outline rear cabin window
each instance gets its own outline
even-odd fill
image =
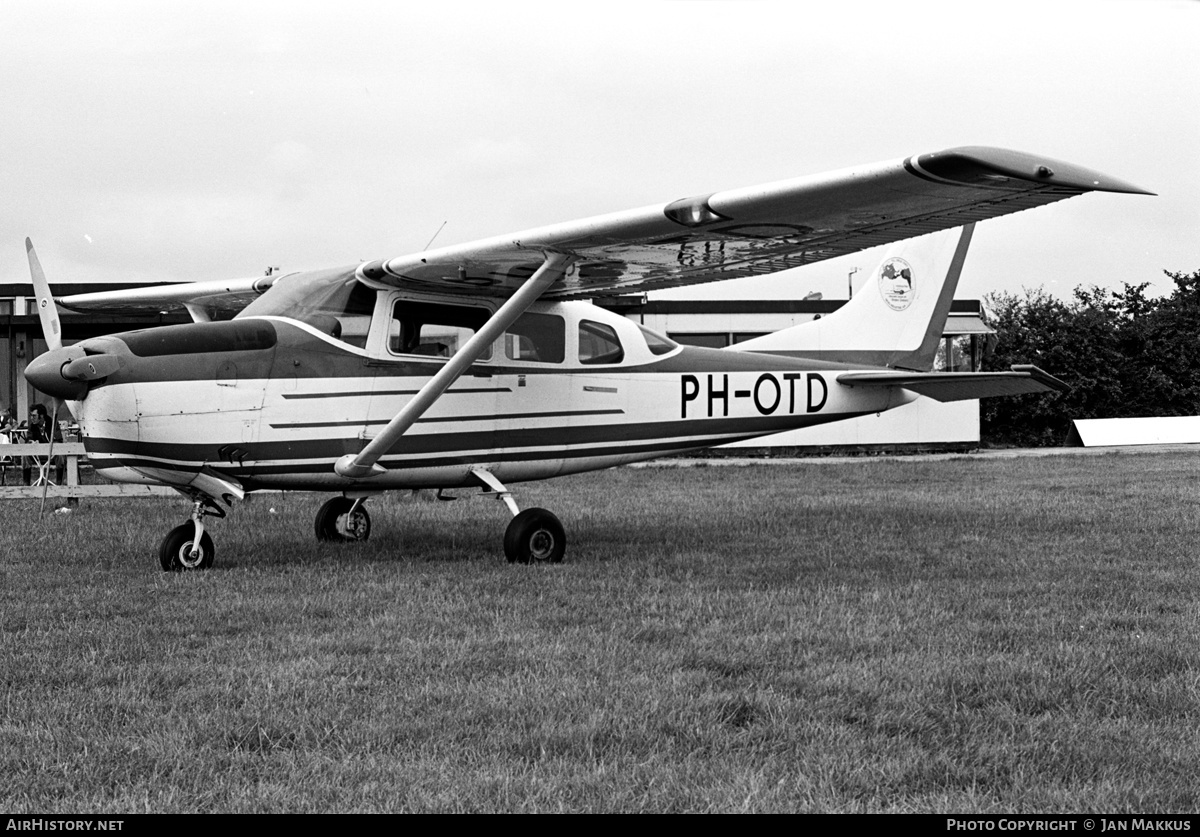
[[[579,335],[578,351],[580,364],[589,365],[612,364],[622,362],[625,352],[615,331],[611,326],[592,321],[584,320],[579,323]]]
[[[506,358],[511,360],[546,363],[563,363],[565,356],[565,321],[561,316],[535,313],[525,313],[508,330],[504,336],[504,349]]]
[[[458,352],[490,316],[490,311],[480,308],[398,300],[394,307],[389,329],[389,348],[392,353],[416,355],[439,358],[449,358]],[[489,346],[478,360],[489,360],[492,352]]]
[[[650,329],[643,325],[638,325],[638,327],[645,338],[649,349],[654,355],[659,356],[667,354],[679,347],[678,344],[666,337]]]

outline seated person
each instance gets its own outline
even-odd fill
[[[49,443],[52,438],[55,444],[62,443],[62,429],[52,422],[44,405],[36,402],[30,409],[28,421],[21,424],[29,443]],[[41,459],[33,456],[26,456],[23,461],[22,472],[24,484],[30,486],[32,477],[32,468],[41,466]],[[53,456],[56,476],[55,484],[62,484],[65,467],[65,458],[61,456]]]

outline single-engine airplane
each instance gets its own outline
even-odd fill
[[[503,500],[513,515],[503,538],[511,562],[561,562],[567,539],[557,516],[541,508],[519,509],[507,484],[587,471],[888,410],[923,394],[942,401],[1059,389],[1062,382],[1031,366],[998,373],[931,373],[932,362],[975,222],[1090,192],[1152,193],[1078,166],[997,148],[964,147],[821,175],[708,194],[498,237],[332,269],[53,298],[31,243],[25,242],[49,351],[30,363],[25,375],[36,388],[69,404],[96,472],[111,480],[171,486],[192,500],[191,518],[165,536],[158,552],[163,570],[205,569],[214,563],[214,544],[203,522],[255,489],[310,490],[335,494],[317,513],[314,530],[321,540],[365,540],[371,530],[365,500],[392,489],[476,487]],[[683,346],[589,301],[602,297],[770,273],[897,241],[853,300],[830,316],[720,350]],[[113,334],[63,347],[55,302],[68,310],[188,310],[195,322]]]

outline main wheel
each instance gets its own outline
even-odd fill
[[[554,514],[544,509],[532,508],[518,513],[507,527],[504,540],[505,555],[510,563],[558,563],[563,560],[566,543],[564,530],[561,523]]]
[[[362,504],[351,514],[354,501],[346,497],[334,497],[322,505],[315,518],[315,533],[318,540],[329,541],[364,541],[368,539],[371,527],[369,515]]]
[[[191,554],[195,532],[195,525],[189,521],[170,531],[160,544],[160,563],[163,570],[170,572],[207,569],[212,566],[215,558],[214,542],[206,530],[201,537],[199,553],[193,558]]]

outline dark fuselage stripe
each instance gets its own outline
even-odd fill
[[[383,390],[356,392],[293,393],[283,393],[282,397],[287,400],[320,399],[373,396],[414,396],[420,391],[417,389],[405,389],[401,390]],[[508,387],[487,388],[448,390],[442,395],[453,395],[499,393],[508,393],[513,391]]]
[[[624,415],[624,409],[611,409],[610,410],[566,411],[523,413],[507,415],[487,414],[476,415],[423,418],[417,420],[416,424],[429,423],[445,423],[494,421],[612,415]],[[378,419],[376,420],[352,420],[325,422],[271,423],[270,427],[274,429],[304,429],[370,426],[380,426],[388,424],[391,419]]]
[[[742,434],[697,440],[668,439],[657,442],[619,447],[574,448],[569,450],[533,451],[486,451],[408,460],[385,457],[381,463],[390,471],[404,471],[442,467],[468,466],[484,463],[511,462],[541,462],[559,460],[571,460],[618,456],[638,456],[664,454],[707,448],[715,444],[725,444],[755,437]],[[256,477],[295,475],[299,476],[332,474],[332,467],[330,461],[314,461],[301,464],[232,466],[221,463],[212,463],[218,470],[240,479],[252,479]],[[133,468],[155,468],[195,474],[196,466],[189,463],[176,463],[135,456],[118,456],[104,461]]]
[[[859,416],[867,413],[843,413],[829,416],[817,414],[797,416],[723,419],[716,418],[630,424],[536,427],[405,435],[385,456],[451,455],[457,452],[477,452],[503,449],[519,452],[523,449],[541,450],[554,449],[571,457],[575,447],[642,443],[673,439],[685,440],[685,447],[695,447],[713,443],[695,443],[698,438],[747,438]],[[90,453],[156,458],[200,464],[225,460],[221,448],[236,447],[245,452],[241,459],[257,462],[312,460],[326,461],[360,450],[366,441],[356,438],[314,439],[252,443],[244,443],[239,440],[221,440],[208,444],[150,443],[90,436],[84,441]]]

